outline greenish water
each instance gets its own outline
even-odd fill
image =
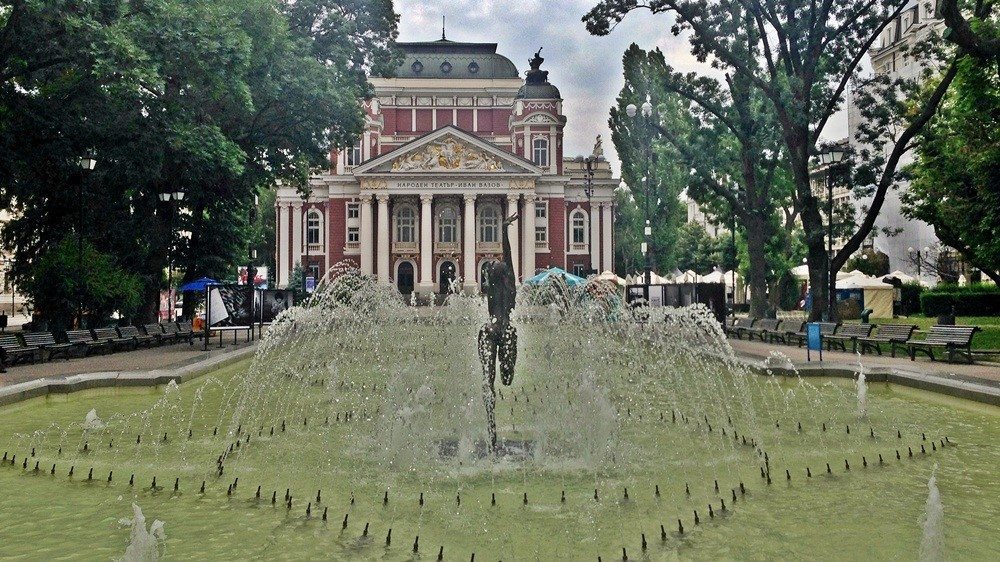
[[[133,502],[151,520],[163,520],[167,537],[159,549],[165,559],[296,559],[435,560],[440,548],[448,560],[551,560],[621,560],[624,547],[630,560],[739,559],[910,560],[919,556],[928,480],[935,469],[944,507],[944,551],[947,559],[1000,560],[1000,410],[880,383],[868,387],[868,416],[859,417],[853,381],[780,379],[740,373],[729,361],[705,354],[703,342],[628,335],[564,333],[547,325],[525,325],[515,387],[503,388],[496,415],[502,438],[534,442],[533,459],[491,462],[468,453],[440,459],[438,443],[453,437],[460,450],[483,436],[473,349],[475,321],[445,326],[364,324],[366,333],[352,332],[346,345],[331,330],[310,338],[284,338],[266,345],[259,362],[236,365],[176,389],[100,390],[34,400],[0,409],[0,449],[18,457],[0,468],[0,557],[14,559],[121,559],[128,545]],[[108,426],[84,432],[81,425],[92,408]],[[762,451],[767,451],[772,483],[761,478]],[[238,441],[224,463],[224,475],[218,476],[216,458]]]
[[[652,466],[619,474],[585,469],[529,473],[516,467],[463,475],[460,470],[426,481],[397,477],[387,507],[382,504],[385,482],[365,478],[365,461],[345,455],[328,459],[330,470],[315,478],[298,474],[291,511],[283,505],[284,487],[279,490],[277,507],[270,506],[270,494],[277,484],[264,487],[262,502],[253,500],[257,481],[276,482],[273,468],[240,466],[238,491],[227,497],[228,476],[217,479],[208,471],[191,469],[191,459],[204,454],[216,402],[222,399],[224,383],[248,367],[242,364],[180,388],[185,404],[200,390],[204,417],[192,424],[192,440],[174,432],[167,444],[117,444],[132,451],[118,459],[112,483],[105,482],[112,464],[99,453],[67,450],[80,439],[65,437],[63,455],[40,449],[25,471],[21,464],[30,435],[34,430],[80,422],[92,407],[105,419],[163,406],[163,388],[152,391],[94,391],[30,401],[0,410],[0,447],[18,454],[17,465],[0,468],[0,541],[5,559],[110,559],[122,556],[128,542],[131,503],[139,504],[148,518],[166,522],[165,556],[170,559],[313,558],[411,560],[413,539],[419,533],[421,558],[434,559],[442,544],[446,560],[467,560],[474,551],[478,560],[620,559],[623,545],[632,559],[915,559],[918,555],[927,481],[935,465],[945,509],[945,544],[949,559],[995,560],[1000,556],[999,521],[1000,417],[995,409],[887,385],[871,385],[871,418],[862,424],[852,415],[825,409],[824,402],[838,404],[853,391],[849,381],[782,381],[769,387],[774,399],[809,394],[821,399],[802,413],[803,433],[791,417],[764,424],[772,456],[772,484],[768,487],[752,469],[720,465],[722,474],[705,465],[699,443],[722,437],[689,424],[664,422],[650,409],[629,427],[651,451]],[[313,446],[351,433],[335,423],[310,431],[297,430],[296,446]],[[920,447],[922,430],[935,440],[947,435],[955,446],[909,458],[905,447]],[[710,501],[716,511],[742,478],[749,493],[712,520],[706,513]],[[312,518],[305,518],[305,503],[322,487],[321,507],[329,509],[327,523],[320,520],[321,508],[314,506]],[[163,491],[147,490],[154,474]],[[383,545],[390,526],[394,537],[389,549]],[[641,554],[641,533],[647,534],[648,550]],[[678,517],[685,523],[685,535],[676,534]],[[719,476],[723,494],[714,494],[714,479]],[[172,493],[173,478],[180,477],[180,493]],[[660,541],[660,523],[668,530],[667,541]],[[206,494],[197,493],[202,479],[208,480]],[[698,509],[702,525],[693,524],[693,510]],[[783,475],[786,465],[793,476],[790,484]],[[75,464],[74,478],[67,477],[70,462]],[[134,471],[137,484],[130,487],[127,480]],[[825,474],[825,462],[831,462],[833,475]],[[40,473],[33,473],[34,460],[40,460]],[[896,461],[894,450],[902,449],[902,461]],[[92,465],[95,481],[85,481]],[[874,460],[881,451],[885,467]],[[846,473],[843,456],[853,465]],[[367,522],[370,537],[361,537]],[[846,424],[856,424],[848,437]]]

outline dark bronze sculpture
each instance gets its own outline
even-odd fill
[[[496,400],[495,382],[498,359],[501,381],[506,386],[512,385],[517,354],[517,332],[510,323],[511,311],[515,308],[516,290],[516,282],[509,238],[508,229],[519,217],[515,214],[504,220],[502,230],[503,262],[495,261],[490,264],[486,274],[487,281],[486,286],[487,301],[490,318],[479,332],[478,341],[479,356],[483,366],[484,382],[484,400],[487,412],[487,420],[491,454],[497,452],[497,440],[494,409]]]

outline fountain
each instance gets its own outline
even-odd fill
[[[927,485],[928,489],[925,511],[922,523],[923,534],[920,546],[920,560],[926,562],[934,562],[944,560],[943,543],[943,529],[944,509],[936,479],[937,464],[935,466]]]
[[[84,548],[95,557],[121,557],[126,534],[87,522],[114,519],[133,503],[171,525],[171,534],[133,524],[133,537],[159,536],[155,552],[183,558],[312,557],[407,560],[414,556],[454,559],[517,559],[728,558],[747,548],[764,558],[864,555],[877,547],[897,557],[914,558],[924,495],[914,493],[931,462],[940,464],[936,478],[966,482],[949,499],[948,555],[974,557],[997,545],[989,522],[998,509],[986,499],[1000,493],[994,470],[1000,461],[1000,417],[996,409],[866,382],[798,378],[756,373],[736,359],[710,312],[700,307],[643,311],[638,322],[612,289],[595,282],[574,289],[560,283],[519,290],[509,325],[517,329],[516,365],[504,386],[495,389],[493,419],[499,452],[483,412],[484,367],[477,335],[494,313],[483,299],[452,293],[440,307],[410,307],[395,291],[340,265],[304,306],[287,311],[260,341],[254,359],[189,383],[150,390],[89,391],[58,399],[31,401],[0,409],[0,515],[5,524],[5,556],[64,555]],[[131,539],[129,550],[151,552],[147,541]],[[795,542],[781,540],[783,528],[794,530]]]

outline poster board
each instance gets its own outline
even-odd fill
[[[225,327],[248,327],[254,324],[254,295],[255,291],[252,287],[235,285],[210,285],[206,288],[208,293],[207,320],[206,327],[210,328]]]
[[[278,290],[259,290],[255,292],[255,310],[254,317],[256,321],[263,323],[273,323],[280,314],[294,306],[294,293],[290,290]]]

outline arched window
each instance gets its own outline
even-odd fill
[[[458,214],[455,208],[450,206],[443,206],[438,217],[438,242],[446,244],[454,243],[458,243]]]
[[[498,243],[500,240],[500,215],[498,207],[492,204],[487,204],[480,207],[478,230],[480,243]]]
[[[395,220],[395,242],[400,243],[416,243],[416,214],[414,210],[411,206],[405,205],[397,208]]]
[[[549,164],[549,144],[547,139],[542,138],[538,138],[533,141],[533,149],[532,160],[535,165],[542,167],[547,167]]]
[[[306,236],[307,244],[312,245],[317,245],[321,244],[322,226],[322,216],[320,212],[316,210],[310,210],[307,214],[307,227]]]
[[[586,215],[583,211],[578,209],[571,214],[571,240],[574,247],[582,248],[586,246],[587,242],[586,238],[587,228],[587,220]]]

